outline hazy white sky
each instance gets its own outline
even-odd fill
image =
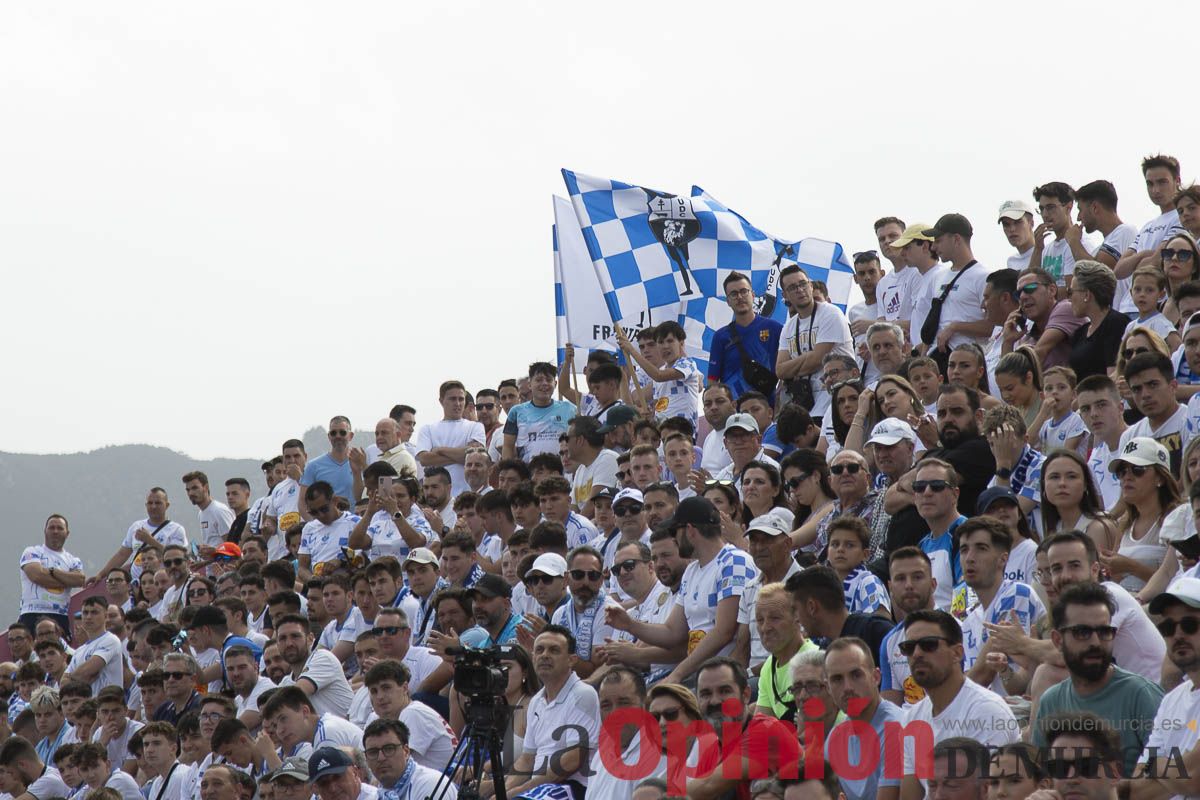
[[[75,451],[128,442],[161,444],[199,456],[269,456],[283,440],[340,412],[367,429],[397,401],[418,406],[420,421],[437,416],[437,383],[456,376],[477,390],[554,354],[550,194],[563,192],[560,167],[685,193],[694,182],[777,236],[834,238],[851,250],[874,246],[870,222],[886,213],[931,222],[947,210],[965,213],[976,224],[976,255],[993,264],[1008,254],[994,213],[1001,202],[1048,180],[1113,180],[1125,220],[1140,224],[1153,214],[1141,183],[1140,156],[1161,149],[1181,158],[1186,181],[1200,174],[1200,143],[1185,34],[1175,48],[1171,32],[1197,30],[1197,3],[1162,8],[1156,32],[1128,4],[1010,2],[997,9],[959,2],[885,3],[208,3],[63,3],[0,7],[0,176],[0,258],[8,290],[0,325],[5,363],[0,450],[27,452]]]

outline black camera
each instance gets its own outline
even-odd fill
[[[495,645],[483,649],[461,648],[448,648],[447,653],[454,656],[454,684],[457,691],[462,695],[474,700],[485,698],[492,699],[504,696],[507,690],[508,680],[508,664],[501,663],[506,659],[511,660],[511,647],[507,645]]]

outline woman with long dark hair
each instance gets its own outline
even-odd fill
[[[811,448],[801,448],[787,455],[781,463],[781,472],[785,480],[785,487],[789,494],[794,512],[793,526],[799,527],[815,515],[822,516],[832,507],[835,497],[831,482],[831,475],[826,457]]]
[[[1074,451],[1059,449],[1047,456],[1041,467],[1040,494],[1041,525],[1044,538],[1061,531],[1082,530],[1095,542],[1098,551],[1114,550],[1119,542],[1115,525],[1105,513],[1103,498],[1095,484],[1092,474],[1085,461]]]
[[[828,442],[825,458],[830,461],[845,445],[848,433],[858,408],[859,395],[863,392],[863,382],[858,379],[851,379],[834,384],[830,391],[831,400],[829,410],[834,439]]]
[[[742,515],[743,525],[748,525],[755,518],[770,512],[774,513],[790,525],[795,519],[778,470],[774,465],[761,461],[752,461],[747,464],[742,473],[741,481],[743,510]]]
[[[1117,551],[1102,551],[1101,559],[1112,578],[1133,594],[1140,591],[1167,555],[1167,547],[1159,538],[1162,524],[1167,514],[1180,504],[1181,498],[1178,483],[1171,472],[1169,454],[1165,447],[1149,437],[1136,437],[1129,440],[1123,452],[1115,456],[1110,463],[1110,470],[1121,480],[1121,496],[1126,512],[1118,521],[1118,528],[1122,533]]]

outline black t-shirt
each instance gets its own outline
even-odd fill
[[[1071,349],[1069,364],[1080,381],[1092,375],[1107,374],[1107,369],[1115,365],[1123,336],[1130,320],[1126,315],[1111,308],[1092,336],[1087,335],[1089,325],[1085,324],[1076,330],[1071,337]]]
[[[995,458],[987,441],[980,435],[963,440],[954,448],[938,448],[928,451],[927,457],[935,457],[948,462],[954,466],[960,477],[960,495],[958,503],[959,513],[969,517],[976,515],[976,506],[979,495],[985,490],[995,474],[996,468]]]
[[[890,578],[887,558],[894,551],[907,546],[918,546],[922,538],[929,533],[929,526],[917,511],[915,505],[910,504],[891,516],[889,524],[884,552],[881,557],[869,563],[868,567],[886,584]]]
[[[865,641],[870,647],[877,666],[879,666],[879,655],[882,642],[884,638],[894,627],[894,622],[872,614],[851,613],[845,621],[840,636],[845,637],[850,636],[857,637]]]

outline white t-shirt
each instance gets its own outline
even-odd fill
[[[123,733],[118,737],[110,740],[106,747],[107,751],[107,756],[111,766],[118,769],[127,761],[136,757],[128,751],[129,741],[136,732],[143,728],[144,724],[132,719],[128,719]],[[91,739],[92,743],[100,743],[102,728],[98,727],[93,733]]]
[[[1176,326],[1169,321],[1161,311],[1155,311],[1148,319],[1142,320],[1135,315],[1128,324],[1124,335],[1128,336],[1133,329],[1140,327],[1150,329],[1156,333],[1166,341],[1169,335],[1173,333],[1178,333]]]
[[[737,622],[748,626],[750,641],[750,667],[760,666],[770,654],[762,644],[755,617],[755,609],[758,595],[763,585],[763,576],[761,572],[755,579],[748,584],[745,591],[739,599]],[[794,558],[789,558],[789,568],[782,581],[786,582],[792,575],[802,571],[799,565]]]
[[[331,619],[323,629],[318,639],[318,645],[331,651],[339,641],[346,641],[352,644],[356,641],[358,634],[366,627],[360,609],[356,606],[351,608],[343,620]]]
[[[749,555],[738,548],[725,544],[715,557],[702,567],[698,561],[691,562],[684,571],[675,603],[683,608],[688,629],[688,654],[715,626],[717,607],[720,601],[729,597],[741,597],[747,586],[758,574]],[[717,655],[727,655],[733,650],[734,642],[730,641]]]
[[[300,483],[290,478],[284,478],[271,492],[267,515],[277,519],[277,534],[268,541],[268,557],[274,559],[281,558],[286,551],[285,532],[303,520],[299,512]],[[273,544],[280,549],[278,556],[272,549]]]
[[[840,309],[829,303],[817,303],[813,314],[802,319],[792,315],[784,325],[780,339],[780,349],[791,358],[810,352],[819,344],[832,343],[831,353],[838,353],[854,358],[855,353],[848,321]],[[821,370],[819,366],[809,377],[814,399],[811,413],[814,417],[825,414],[830,402],[829,395],[821,379]]]
[[[877,285],[877,302],[872,304],[860,303],[850,307],[847,312],[847,319],[850,324],[865,319],[873,322],[879,318],[878,287]],[[866,333],[864,333],[853,337],[853,341],[856,348],[866,343]]]
[[[724,443],[723,431],[711,430],[704,439],[702,450],[701,467],[711,475],[716,473],[723,469],[731,463],[731,458]]]
[[[1093,445],[1089,458],[1088,465],[1095,483],[1103,498],[1105,508],[1110,509],[1120,500],[1121,490],[1121,483],[1109,470],[1109,464],[1114,455],[1104,441],[1096,441]]]
[[[1042,257],[1042,269],[1054,277],[1059,287],[1066,287],[1066,276],[1073,275],[1075,259],[1067,239],[1056,238],[1045,244]],[[1083,247],[1090,254],[1095,254],[1101,244],[1099,237],[1092,234],[1085,234],[1082,240]]]
[[[38,800],[47,800],[52,797],[69,797],[73,791],[66,785],[57,769],[53,767],[47,766],[39,777],[27,786],[26,792]]]
[[[1036,554],[1038,542],[1032,539],[1024,539],[1011,549],[1004,571],[1004,580],[1034,585],[1034,573],[1037,569],[1036,562]]]
[[[985,318],[981,307],[986,279],[993,270],[977,262],[964,272],[960,271],[956,272],[948,268],[941,272],[932,284],[930,299],[940,297],[945,287],[961,273],[943,304],[940,318],[941,328],[953,322],[978,322]],[[948,344],[952,348],[965,343],[974,342],[982,346],[987,343],[988,335],[972,337],[962,334],[954,334]]]
[[[321,714],[311,743],[314,750],[324,746],[347,746],[362,749],[362,730],[342,716],[327,712]],[[345,711],[350,707],[348,699]]]
[[[1106,253],[1113,259],[1118,260],[1128,251],[1137,237],[1138,232],[1135,227],[1127,223],[1121,223],[1106,236],[1098,251]],[[1132,275],[1122,279],[1118,279],[1117,286],[1112,308],[1127,314],[1137,313],[1131,297]]]
[[[137,783],[129,774],[118,768],[115,768],[105,783],[105,788],[110,788],[116,790],[122,796],[122,800],[144,800]]]
[[[387,792],[389,800],[423,800],[433,796],[435,787],[441,786],[437,790],[437,796],[446,800],[457,800],[458,787],[452,782],[445,781],[440,770],[432,769],[417,763],[408,786],[402,793]]]
[[[443,770],[449,762],[458,742],[457,737],[446,721],[433,709],[424,703],[413,700],[399,713],[399,720],[405,724],[409,731],[409,743],[411,754],[418,764],[437,770]]]
[[[82,561],[65,550],[55,551],[42,544],[24,548],[20,560],[20,580],[22,589],[20,607],[20,614],[35,613],[46,613],[58,615],[67,615],[69,611],[70,589],[49,589],[39,585],[30,580],[23,567],[33,563],[40,563],[47,572],[52,568],[59,572],[83,571]]]
[[[1179,223],[1178,210],[1172,209],[1147,222],[1142,226],[1129,250],[1135,252],[1155,249],[1171,236],[1184,230]]]
[[[1200,727],[1193,722],[1200,718],[1200,692],[1186,675],[1182,682],[1162,698],[1154,720],[1153,728],[1146,741],[1146,748],[1138,763],[1148,763],[1152,756],[1166,760],[1173,748],[1182,754],[1194,749],[1200,736]],[[1185,796],[1176,794],[1172,799],[1184,800]]]
[[[198,514],[200,529],[200,543],[215,547],[225,542],[225,538],[228,533],[235,518],[233,511],[226,505],[213,499],[206,508],[199,510]]]
[[[660,422],[673,417],[681,417],[688,420],[695,429],[697,423],[701,392],[704,378],[692,358],[684,356],[664,368],[678,371],[682,374],[681,378],[664,381],[655,381],[653,386],[654,414]]]
[[[309,697],[315,709],[320,714],[345,715],[353,698],[353,693],[344,675],[342,663],[328,650],[319,649],[312,652],[304,666],[299,678],[307,678],[317,686],[317,691]],[[284,676],[280,685],[289,685],[295,683],[290,674]]]
[[[442,420],[422,426],[418,431],[416,444],[418,454],[429,451],[436,447],[463,448],[473,442],[483,446],[486,441],[485,429],[481,423],[464,419],[454,420]],[[446,464],[451,480],[451,495],[455,496],[469,489],[465,477],[463,464]]]
[[[558,607],[552,616],[552,623],[568,628],[581,646],[585,643],[578,641],[581,637],[581,625],[584,614],[575,609],[573,600]],[[593,620],[589,657],[595,648],[604,644],[606,640],[613,637],[614,630],[605,623],[604,603],[600,603]]]
[[[185,778],[190,770],[177,762],[173,768],[169,768],[166,775],[154,778],[148,785],[147,794],[148,800],[182,800],[182,791]],[[163,786],[164,777],[167,785],[164,790]]]
[[[1113,658],[1116,664],[1127,671],[1136,672],[1155,684],[1161,681],[1161,671],[1166,652],[1166,644],[1153,623],[1134,597],[1120,585],[1111,581],[1106,581],[1101,584],[1107,589],[1118,606],[1111,624],[1118,629],[1113,642]]]
[[[269,678],[262,674],[248,696],[244,698],[239,694],[234,696],[234,700],[236,708],[236,715],[240,718],[243,713],[248,712],[255,712],[259,711],[258,701],[262,694],[271,689],[276,688],[276,684]]]
[[[913,280],[918,276],[918,272],[915,268],[906,266],[902,269],[887,273],[881,278],[876,288],[877,307],[879,315],[888,321],[893,321],[905,319],[902,315],[905,295],[910,291]],[[908,306],[911,313],[911,301]]]
[[[298,551],[300,555],[309,555],[313,566],[329,561],[339,560],[342,556],[342,548],[347,547],[349,536],[360,518],[348,512],[343,512],[332,524],[326,525],[317,519],[310,520],[304,527]]]
[[[910,339],[915,344],[921,342],[921,329],[930,310],[934,286],[940,286],[940,278],[944,273],[949,271],[949,265],[938,263],[922,274],[914,268],[915,275],[912,281],[910,294],[902,301],[908,304],[908,310],[910,321]],[[902,309],[901,319],[904,313]]]
[[[928,695],[918,702],[905,708],[904,723],[906,727],[914,722],[925,723],[933,733],[933,745],[949,738],[966,737],[990,746],[999,746],[1019,741],[1020,730],[1012,711],[1006,702],[994,692],[967,678],[954,699],[937,717],[932,714],[932,700]],[[914,739],[910,737],[904,737],[903,775],[915,775]]]
[[[573,501],[576,507],[582,507],[590,498],[593,492],[597,487],[604,486],[614,489],[618,484],[616,477],[617,467],[617,453],[609,449],[601,449],[590,465],[578,465],[572,477],[572,493]]]
[[[656,624],[665,624],[675,604],[670,590],[658,580],[642,602],[628,610],[630,617],[638,621]],[[670,664],[652,664],[649,671],[652,675],[656,673],[666,676],[678,663]],[[636,641],[635,637],[627,631],[614,631],[611,638],[615,641],[621,641],[632,642]]]
[[[128,548],[136,553],[131,565],[131,575],[134,580],[138,580],[142,572],[142,565],[143,557],[139,550],[143,547],[143,543],[135,536],[136,532],[143,528],[152,533],[155,540],[164,546],[175,544],[188,548],[188,542],[186,532],[182,525],[176,522],[167,520],[161,529],[154,531],[158,527],[146,518],[133,522],[121,543],[121,547]]]
[[[1008,257],[1006,263],[1007,268],[1016,270],[1020,272],[1027,268],[1030,262],[1033,249],[1031,246],[1029,249],[1015,255]]]
[[[1052,448],[1065,448],[1067,440],[1087,433],[1087,428],[1082,418],[1076,411],[1071,411],[1060,420],[1048,419],[1044,422],[1039,432],[1040,448],[1044,453],[1048,453]]]
[[[534,770],[544,770],[550,760],[565,750],[579,745],[578,729],[587,731],[589,750],[597,744],[601,722],[598,694],[572,671],[554,701],[547,701],[544,687],[531,699],[527,712],[526,732],[523,743],[524,751],[535,755]],[[578,770],[567,778],[586,786],[589,778]]]
[[[416,645],[411,645],[402,661],[410,670],[410,691],[415,693],[426,679],[444,663],[436,654],[427,647]]]
[[[1150,437],[1167,449],[1171,456],[1172,466],[1178,463],[1181,457],[1188,416],[1187,407],[1179,403],[1175,412],[1159,428],[1153,428],[1149,418],[1145,417],[1126,429],[1121,436],[1119,450],[1123,452],[1126,444],[1133,438]]]
[[[367,530],[372,542],[367,554],[372,561],[386,555],[392,556],[403,563],[411,549],[402,536],[394,520],[386,509],[380,509],[372,518]],[[405,519],[414,530],[425,537],[425,547],[432,543],[436,537],[418,503],[413,503]]]
[[[78,648],[68,665],[67,672],[73,672],[80,668],[92,657],[99,657],[104,661],[104,665],[99,673],[91,683],[93,697],[97,695],[101,689],[113,685],[123,687],[123,647],[119,638],[113,634],[106,631],[99,636],[87,642]]]

